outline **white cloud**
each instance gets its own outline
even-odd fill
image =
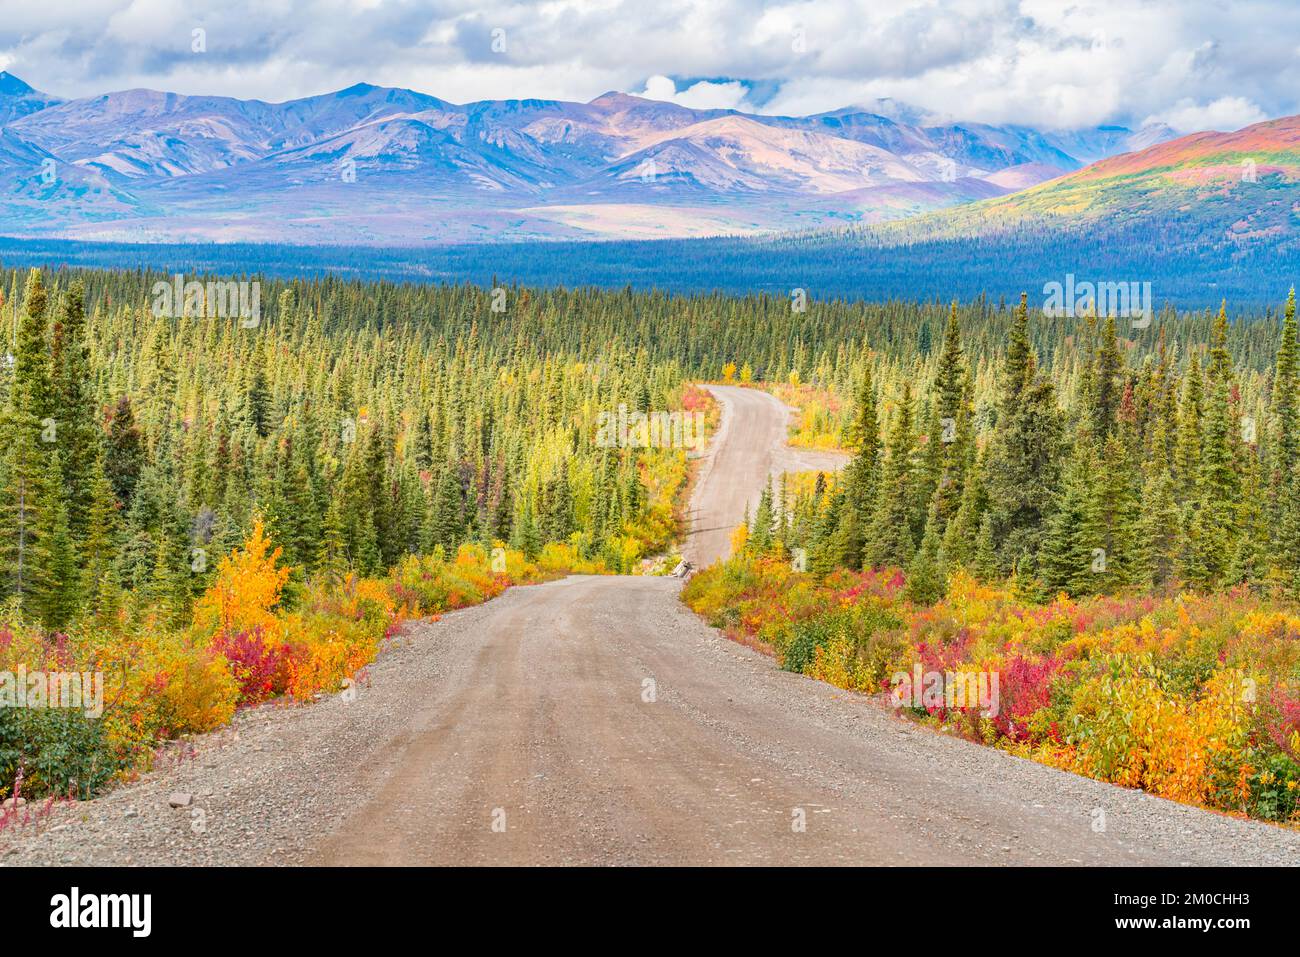
[[[1151,117],[1151,121],[1162,121],[1181,134],[1206,130],[1233,131],[1268,119],[1267,115],[1256,105],[1241,97],[1225,96],[1203,105],[1197,104],[1189,99],[1180,100],[1174,108],[1162,114]]]
[[[649,99],[669,102],[695,109],[724,109],[753,110],[746,102],[748,89],[742,82],[736,81],[717,82],[713,81],[699,81],[679,92],[673,80],[660,74],[648,78],[644,89],[634,94]]]
[[[0,0],[0,64],[42,90],[69,97],[137,86],[278,100],[335,90],[359,81],[411,87],[457,102],[502,97],[587,100],[613,88],[690,106],[796,114],[815,113],[890,97],[938,117],[1062,127],[1158,118],[1186,128],[1239,125],[1263,117],[1300,113],[1299,5],[1290,0],[1241,0],[1229,10],[1218,0],[1089,0],[663,0],[279,0],[71,0],[43,5]],[[190,53],[190,31],[200,25],[207,31],[207,54]],[[506,30],[507,51],[492,52],[491,30]],[[676,86],[673,76],[736,78]]]

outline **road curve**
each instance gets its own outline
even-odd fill
[[[843,466],[848,458],[840,453],[789,448],[786,439],[791,409],[770,394],[754,388],[714,385],[706,386],[722,407],[721,422],[700,467],[690,507],[690,524],[682,555],[701,569],[729,555],[731,533],[742,521],[747,509],[752,514],[769,479],[774,481],[781,473],[814,470],[833,471]]]
[[[1221,816],[1071,775],[913,725],[873,700],[777,669],[771,660],[724,638],[681,604],[677,579],[577,576],[539,586],[514,588],[490,603],[412,625],[368,669],[356,695],[331,696],[309,707],[264,707],[239,713],[232,728],[201,740],[197,753],[85,804],[56,807],[39,827],[0,832],[0,862],[8,864],[874,864],[1206,864],[1300,864],[1300,833]],[[768,415],[784,408],[753,390],[718,390],[731,415],[695,493],[706,513],[728,516],[740,500],[738,490],[780,461],[732,450],[776,429]],[[171,808],[168,797],[179,790],[193,799],[190,808]],[[726,546],[696,535],[700,556]]]

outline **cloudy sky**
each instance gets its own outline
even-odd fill
[[[1065,0],[813,0],[804,3],[751,0],[550,0],[512,3],[489,0],[136,0],[0,0],[0,66],[45,91],[67,97],[140,87],[278,101],[342,88],[358,81],[414,88],[455,102],[530,97],[588,100],[611,88],[694,106],[729,107],[764,113],[805,114],[892,98],[945,118],[1062,127],[1162,120],[1179,130],[1236,128],[1268,117],[1300,113],[1300,5],[1291,0]]]

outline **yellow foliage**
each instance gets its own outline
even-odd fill
[[[157,707],[162,725],[171,734],[207,732],[228,723],[233,715],[238,697],[238,684],[221,656],[203,657],[193,655],[174,659],[162,680]]]
[[[1117,658],[1111,672],[1084,683],[1075,692],[1076,709],[1091,720],[1077,750],[1070,754],[1069,769],[1174,800],[1202,804],[1208,801],[1214,763],[1223,752],[1239,750],[1245,742],[1251,714],[1244,695],[1245,675],[1237,669],[1220,668],[1207,680],[1202,697],[1190,699],[1164,691],[1164,676],[1147,655],[1135,660]]]
[[[274,611],[280,603],[282,590],[290,575],[290,568],[276,566],[282,551],[278,547],[273,550],[259,516],[242,548],[224,557],[218,566],[216,579],[194,606],[194,628],[199,635],[211,637],[217,634],[231,635],[260,628],[266,640],[273,641],[280,637],[280,623]]]
[[[976,721],[949,708],[928,709],[931,716],[970,737],[1063,769],[1182,802],[1237,811],[1270,820],[1300,823],[1300,707],[1293,678],[1300,656],[1300,618],[1291,604],[1275,607],[1244,591],[1216,595],[1057,597],[1045,602],[1028,601],[1013,583],[982,584],[960,567],[950,574],[945,599],[929,607],[914,607],[899,598],[903,577],[891,569],[834,573],[822,581],[792,574],[788,562],[743,556],[695,575],[682,594],[689,607],[740,640],[773,650],[799,671],[839,687],[875,692],[884,674],[921,664],[926,672],[967,669],[999,676],[999,710]],[[746,541],[743,527],[734,538],[738,549]]]
[[[837,484],[838,472],[802,471],[800,472],[786,472],[784,476],[785,488],[787,495],[794,497],[810,495],[815,491],[818,478],[820,477],[827,492],[833,492]]]
[[[841,450],[841,435],[848,423],[844,420],[853,406],[841,403],[829,389],[803,384],[798,370],[790,372],[789,381],[773,383],[769,390],[781,401],[797,410],[797,415],[791,425],[788,441],[794,447]]]
[[[869,693],[877,690],[875,677],[870,668],[864,668],[858,660],[852,643],[845,636],[836,636],[825,644],[816,647],[813,661],[806,674],[840,688]]]
[[[733,555],[740,554],[747,544],[749,536],[749,530],[747,525],[743,523],[734,528],[730,538],[731,551]]]

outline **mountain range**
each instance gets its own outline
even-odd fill
[[[805,117],[762,116],[731,110],[699,110],[611,91],[587,103],[541,100],[485,101],[458,105],[415,91],[359,84],[337,92],[279,103],[134,90],[68,100],[40,92],[9,73],[0,72],[0,230],[8,236],[137,242],[257,241],[307,244],[422,245],[511,240],[736,236],[880,223],[1016,193],[1105,159],[1168,141],[1174,133],[1160,124],[1133,130],[1112,126],[1062,131],[971,123],[928,124],[921,112],[889,101]]]
[[[1300,115],[1266,121],[1231,132],[1199,132],[1096,162],[1078,171],[1012,194],[881,228],[880,234],[934,237],[982,236],[1030,226],[1069,230],[1108,228],[1117,222],[1156,225],[1190,218],[1200,224],[1201,238],[1207,242],[1246,244],[1264,240],[1293,241],[1300,223]]]

